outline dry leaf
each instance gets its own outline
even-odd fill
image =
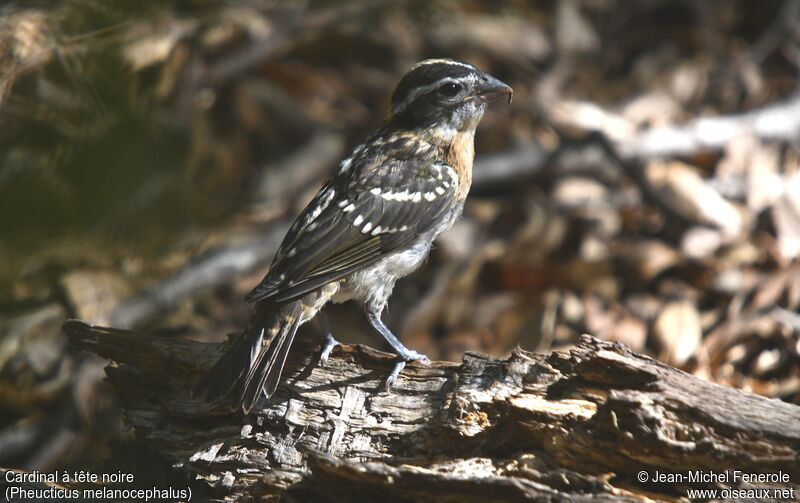
[[[506,59],[512,57],[522,63],[533,61],[542,61],[550,55],[551,51],[550,43],[546,35],[536,26],[514,17],[487,18],[482,16],[474,16],[464,15],[456,18],[447,23],[438,24],[433,36],[438,44],[454,49],[475,48],[491,53],[495,58]]]
[[[131,29],[128,35],[132,42],[123,48],[122,55],[132,68],[137,71],[152,65],[163,63],[170,55],[178,42],[196,29],[198,23],[189,21],[170,20],[170,22],[162,24],[155,28],[144,25],[138,25]]]
[[[787,182],[783,196],[778,200],[773,208],[772,213],[778,237],[778,250],[785,261],[791,261],[800,255],[800,174],[796,174]]]
[[[677,264],[681,259],[680,253],[659,240],[652,239],[632,242],[623,241],[617,244],[618,252],[625,264],[630,268],[637,279],[645,282],[649,281],[667,269]]]
[[[652,162],[647,167],[646,174],[653,188],[672,204],[670,205],[690,220],[700,223],[712,225],[720,229],[726,237],[734,237],[739,235],[743,226],[742,216],[737,208],[723,197],[692,168],[684,163],[676,162],[665,163],[661,162]]]
[[[700,316],[693,303],[687,300],[680,300],[667,303],[658,316],[653,327],[653,336],[661,352],[659,358],[677,366],[682,365],[692,357],[700,344],[702,333]]]
[[[607,338],[608,340],[621,342],[625,344],[635,351],[641,352],[646,350],[645,346],[647,335],[647,325],[641,320],[632,316],[623,314],[610,328]]]
[[[62,285],[71,304],[76,313],[77,317],[92,324],[105,325],[109,324],[112,311],[125,299],[132,293],[130,286],[119,274],[109,271],[76,270],[66,274],[62,279]]]
[[[557,3],[556,24],[556,41],[559,51],[567,53],[590,52],[597,50],[600,46],[600,41],[591,24],[581,12],[579,3],[571,0],[563,0]]]
[[[711,228],[703,227],[692,227],[686,231],[681,240],[681,250],[686,257],[696,260],[710,259],[727,240],[720,231]]]

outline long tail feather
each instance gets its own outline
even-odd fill
[[[209,402],[229,400],[234,408],[241,406],[245,414],[250,412],[263,391],[267,397],[271,396],[277,387],[288,352],[300,323],[301,306],[299,302],[282,305],[262,301],[256,308],[248,326],[233,342],[230,347],[216,363],[197,381],[192,390],[193,396],[201,398]],[[265,382],[270,383],[265,390]]]
[[[300,303],[296,302],[284,307],[285,310],[281,318],[280,325],[272,329],[276,332],[272,335],[270,345],[260,353],[252,364],[249,372],[243,381],[243,388],[240,395],[242,408],[245,413],[249,413],[262,393],[267,397],[271,396],[277,387],[288,352],[300,323]],[[264,387],[268,380],[276,381],[274,386]]]

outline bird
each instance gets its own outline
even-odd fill
[[[338,343],[327,326],[323,309],[326,304],[354,301],[362,306],[369,324],[386,341],[397,358],[383,385],[389,391],[407,362],[430,362],[426,356],[404,346],[381,319],[396,281],[417,269],[425,260],[436,237],[452,226],[461,213],[471,185],[475,131],[489,103],[504,97],[511,103],[512,87],[466,62],[450,59],[427,59],[413,65],[395,87],[386,118],[381,127],[351,152],[294,221],[278,249],[266,276],[244,299],[255,305],[248,326],[234,338],[225,352],[193,386],[192,395],[208,402],[228,401],[232,408],[249,414],[259,399],[272,396],[277,389],[287,356],[299,326],[318,316],[325,334],[319,360],[323,365]]]

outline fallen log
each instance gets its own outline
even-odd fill
[[[506,360],[467,352],[461,363],[433,362],[429,365],[408,365],[390,393],[379,390],[382,378],[392,365],[391,356],[362,346],[343,345],[335,350],[325,367],[317,366],[315,341],[299,339],[288,360],[283,384],[277,395],[248,416],[191,400],[189,389],[196,377],[220,355],[224,345],[164,338],[70,321],[63,326],[74,348],[99,354],[113,361],[106,369],[108,381],[117,395],[126,421],[149,453],[171,464],[173,481],[191,479],[194,499],[200,497],[232,501],[284,497],[290,501],[445,501],[676,500],[692,488],[773,488],[800,493],[800,410],[798,406],[710,383],[619,346],[584,335],[574,348],[543,355],[517,350]],[[731,480],[653,482],[659,474],[689,474],[726,474]],[[756,484],[733,480],[732,470],[783,477],[778,483]]]

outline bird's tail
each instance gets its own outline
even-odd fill
[[[245,413],[250,413],[262,392],[268,397],[272,395],[278,386],[283,368],[291,345],[301,321],[302,306],[300,301],[280,305],[267,301],[261,301],[256,307],[248,327],[236,337],[231,345],[222,356],[195,384],[192,391],[193,396],[204,399],[209,402],[229,400],[234,407],[241,407]]]

